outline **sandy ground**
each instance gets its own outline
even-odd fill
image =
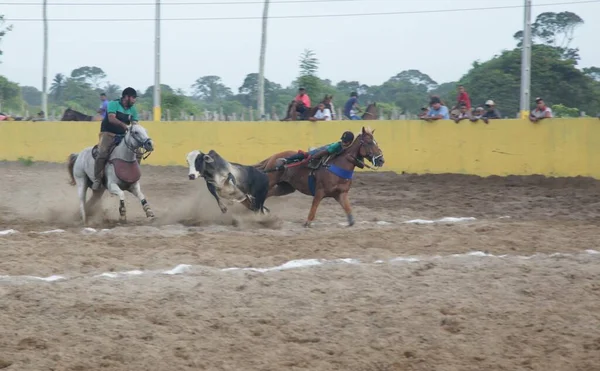
[[[149,222],[134,197],[127,194],[128,225],[118,225],[118,199],[107,194],[87,233],[79,223],[76,189],[67,184],[66,165],[0,163],[0,232],[12,229],[20,232],[0,236],[0,369],[13,370],[446,370],[600,370],[600,253],[600,183],[586,178],[548,179],[541,177],[483,178],[452,175],[423,176],[370,173],[357,175],[351,195],[357,226],[346,229],[344,212],[333,199],[322,203],[312,230],[301,228],[310,207],[310,197],[296,194],[266,201],[273,214],[260,218],[235,205],[223,216],[202,181],[188,181],[185,167],[143,167],[142,188],[158,217]],[[418,219],[433,221],[446,217],[468,217],[476,219],[422,224],[406,223]],[[279,269],[260,271],[227,268],[267,268],[289,263]],[[40,233],[58,229],[63,232]]]

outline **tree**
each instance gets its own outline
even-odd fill
[[[3,76],[0,76],[0,109],[11,108],[18,109],[22,108],[20,106],[22,103],[21,96],[20,98],[21,93],[19,85],[9,80]]]
[[[194,96],[210,104],[219,103],[233,95],[231,89],[223,84],[221,78],[217,76],[211,75],[209,76],[205,76],[198,78],[192,86],[194,90]]]
[[[585,68],[583,69],[583,73],[595,80],[595,81],[600,82],[600,68],[595,66],[593,67]]]
[[[106,74],[101,68],[94,66],[84,66],[73,70],[71,73],[71,78],[80,80],[89,84],[94,88],[98,88],[101,80],[106,78]]]
[[[563,59],[561,48],[544,45],[532,45],[532,56],[531,97],[541,96],[548,105],[561,104],[571,107],[578,107],[585,112],[596,112],[600,107],[600,95],[597,83],[589,76],[575,67],[575,61]],[[489,61],[476,65],[461,79],[461,83],[468,87],[472,102],[474,106],[482,104],[489,99],[494,100],[503,116],[514,117],[519,110],[521,59],[521,49],[517,48],[510,51],[506,51]]]
[[[570,45],[573,39],[575,29],[584,23],[583,19],[574,13],[566,11],[561,13],[547,12],[539,14],[531,27],[532,37],[533,42],[537,41],[543,44],[556,47],[561,49],[564,58],[569,59],[579,60],[579,48],[570,49]],[[517,46],[521,47],[523,39],[523,31],[522,30],[515,33],[513,37],[519,42]]]
[[[362,84],[357,81],[350,81],[342,80],[336,84],[335,89],[345,97],[349,96],[351,92],[357,92],[360,96],[366,94],[369,87],[366,85]]]
[[[12,30],[12,25],[4,26],[5,22],[4,17],[4,15],[0,15],[0,42],[2,39],[6,34],[7,33]],[[3,52],[0,48],[0,56],[3,55]],[[0,62],[1,64],[1,60]]]
[[[50,94],[55,102],[58,102],[62,100],[64,91],[66,86],[66,77],[61,73],[57,73],[59,74],[56,74],[50,87]]]
[[[563,105],[561,104],[556,104],[558,105],[553,105],[551,108],[553,112],[553,116],[559,118],[571,118],[578,117],[580,116],[579,111],[579,109],[575,108],[571,108]]]
[[[306,90],[309,96],[316,97],[323,94],[323,86],[320,79],[317,76],[319,62],[315,55],[314,51],[306,49],[302,54],[299,61],[300,73],[296,83],[297,87],[304,87]]]
[[[152,98],[154,93],[154,85],[150,85],[145,91],[142,95],[143,97],[148,98]],[[161,96],[162,98],[162,92],[165,92],[173,94],[174,92],[173,88],[166,84],[160,84]]]
[[[28,86],[22,86],[21,89],[21,94],[22,98],[28,105],[37,107],[41,106],[42,102],[41,97],[41,91],[34,87]]]
[[[435,81],[426,74],[423,73],[418,70],[407,70],[401,72],[395,76],[390,79],[390,81],[403,81],[408,82],[414,85],[424,86],[427,91],[437,88],[438,85],[436,81]]]
[[[251,73],[246,76],[242,85],[238,89],[240,96],[239,102],[246,106],[252,106],[257,102],[259,94],[258,92],[259,88],[259,74],[255,73]],[[272,82],[265,78],[264,79],[264,86],[265,106],[269,107],[270,105],[274,104],[277,95],[282,88],[281,85]]]
[[[115,84],[111,84],[110,82],[106,82],[106,83],[103,88],[103,91],[106,95],[108,99],[115,99],[119,97],[120,97],[121,90],[120,86]]]

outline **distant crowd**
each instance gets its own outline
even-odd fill
[[[429,106],[422,108],[419,118],[426,121],[432,121],[444,119],[451,119],[458,123],[463,120],[467,120],[474,122],[481,120],[487,124],[491,119],[503,119],[493,100],[486,100],[484,107],[472,108],[470,98],[463,85],[460,85],[456,105],[449,109],[441,100],[438,96],[432,96],[430,102]],[[536,107],[530,112],[529,119],[532,122],[537,122],[544,119],[554,117],[551,108],[547,106],[541,97],[535,98]]]

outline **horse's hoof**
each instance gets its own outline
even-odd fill
[[[348,219],[348,227],[352,227],[355,223],[355,221],[353,217],[354,216],[349,216]]]
[[[308,221],[304,223],[304,227],[306,228],[310,228],[311,226],[311,222],[308,222]]]
[[[155,216],[154,212],[152,210],[148,210],[146,213],[146,216],[149,218],[154,218]]]
[[[228,209],[226,207],[222,207],[224,208],[221,208],[221,212],[224,214],[227,213]]]

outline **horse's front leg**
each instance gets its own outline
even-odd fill
[[[125,197],[125,193],[120,188],[117,184],[109,180],[108,182],[107,180],[107,188],[111,194],[116,195],[119,197],[120,202],[119,207],[120,221],[122,222],[126,222],[126,216]]]
[[[344,192],[334,197],[343,208],[346,213],[349,227],[354,225],[355,221],[353,217],[351,208],[349,200],[348,192]]]
[[[306,227],[310,227],[312,222],[315,218],[317,209],[320,203],[324,197],[324,192],[319,190],[317,190],[314,197],[308,217],[308,218],[304,225]]]
[[[78,190],[78,194],[80,203],[80,214],[84,227],[87,223],[86,207],[86,197],[88,185],[87,185],[85,180],[77,177],[76,182]]]
[[[130,188],[130,192],[139,199],[144,210],[148,218],[152,218],[156,216],[155,215],[141,190],[141,187],[139,182],[137,182]]]

